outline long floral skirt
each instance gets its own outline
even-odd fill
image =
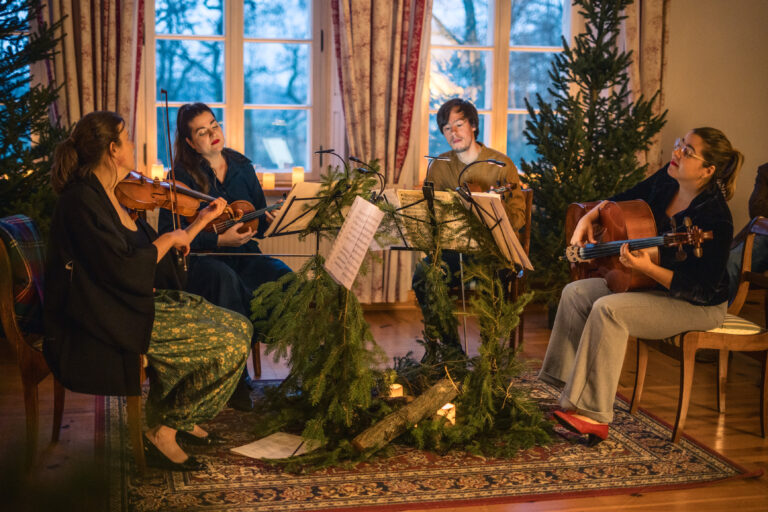
[[[215,306],[199,296],[175,290],[158,290],[155,294],[155,318],[148,352],[150,388],[145,408],[148,426],[153,427],[160,424],[184,431],[191,431],[196,424],[213,418],[223,409],[236,386],[247,360],[253,327],[247,318],[235,312]]]

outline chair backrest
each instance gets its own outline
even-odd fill
[[[739,284],[735,297],[728,309],[728,313],[738,315],[746,300],[751,285],[757,288],[768,289],[768,277],[760,273],[752,272],[752,253],[755,236],[768,236],[768,218],[762,216],[753,218],[745,229],[746,234],[742,256]]]
[[[0,318],[4,332],[16,351],[18,351],[17,343],[27,343],[25,334],[32,333],[42,334],[43,330],[42,316],[43,244],[33,222],[26,216],[16,215],[0,219]]]
[[[523,194],[525,202],[525,223],[524,227],[521,231],[519,240],[526,254],[529,254],[531,237],[532,211],[533,189],[525,188],[520,190]]]

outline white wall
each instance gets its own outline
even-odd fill
[[[669,22],[668,65],[664,79],[664,107],[668,109],[668,122],[662,132],[662,142],[665,155],[670,155],[674,141],[692,128],[700,126],[712,126],[720,129],[726,134],[733,145],[745,155],[744,165],[737,180],[736,194],[729,204],[737,232],[748,220],[748,200],[754,184],[757,166],[768,161],[768,0],[670,0]]]

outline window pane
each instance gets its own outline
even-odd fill
[[[453,0],[434,0],[432,12],[431,39],[431,44],[466,45],[475,45],[488,46],[493,45],[493,34],[492,25],[494,4],[493,0],[467,0],[460,2]]]
[[[551,65],[554,60],[556,53],[522,52],[511,52],[510,57],[510,72],[508,100],[510,109],[515,108],[525,108],[524,98],[528,98],[534,109],[537,104],[535,94],[539,93],[544,101],[550,101],[552,97],[546,88],[551,87],[552,82],[548,75]]]
[[[246,38],[310,39],[311,37],[311,14],[308,0],[244,0],[244,33]]]
[[[223,0],[155,0],[155,31],[159,34],[203,35],[223,35]]]
[[[250,109],[245,111],[245,153],[253,162],[256,169],[286,170],[293,166],[299,166],[308,167],[308,142],[309,112],[305,110],[256,110]]]
[[[156,63],[157,99],[161,98],[160,89],[165,87],[169,95],[169,101],[174,102],[183,101],[224,102],[224,42],[197,41],[157,40]]]
[[[438,128],[436,118],[436,113],[431,113],[429,117],[429,155],[436,156],[451,150],[451,148],[446,139]],[[482,142],[490,140],[490,134],[489,130],[490,124],[488,120],[490,114],[479,114],[479,129],[477,139]]]
[[[492,52],[476,50],[432,50],[431,55],[430,86],[430,96],[429,109],[436,109],[450,98],[459,97],[472,101],[478,109],[490,109],[490,96],[492,60]]]
[[[535,160],[538,156],[534,147],[528,144],[526,139],[523,134],[525,128],[525,124],[529,117],[527,114],[508,114],[507,139],[507,144],[506,153],[511,158],[518,168],[520,168],[520,162],[523,158],[529,162]]]
[[[156,111],[157,129],[157,153],[158,159],[162,162],[165,167],[169,167],[166,142],[165,115],[165,107],[157,107]],[[172,143],[175,139],[176,124],[176,120],[178,112],[178,107],[169,107],[169,119],[170,135]],[[223,109],[219,108],[212,108],[215,117],[223,124]],[[225,143],[226,141],[226,132],[225,134]]]
[[[292,104],[307,105],[309,101],[309,44],[254,43],[246,43],[244,55],[245,99],[245,104]]]
[[[511,20],[510,45],[531,46],[561,46],[563,15],[563,0],[512,0],[511,9]]]

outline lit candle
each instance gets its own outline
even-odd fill
[[[402,397],[403,395],[403,389],[402,385],[396,383],[390,385],[389,397],[391,398]]]
[[[442,408],[437,411],[437,417],[443,416],[451,425],[455,425],[456,417],[456,409],[453,403],[446,403]]]
[[[150,178],[154,180],[163,180],[165,177],[165,170],[162,164],[156,163],[158,164],[152,164],[150,170]]]
[[[304,167],[298,166],[292,168],[292,185],[299,183],[304,182],[304,172],[305,174]]]
[[[265,189],[274,189],[275,187],[275,173],[263,173],[262,181],[262,187]]]

